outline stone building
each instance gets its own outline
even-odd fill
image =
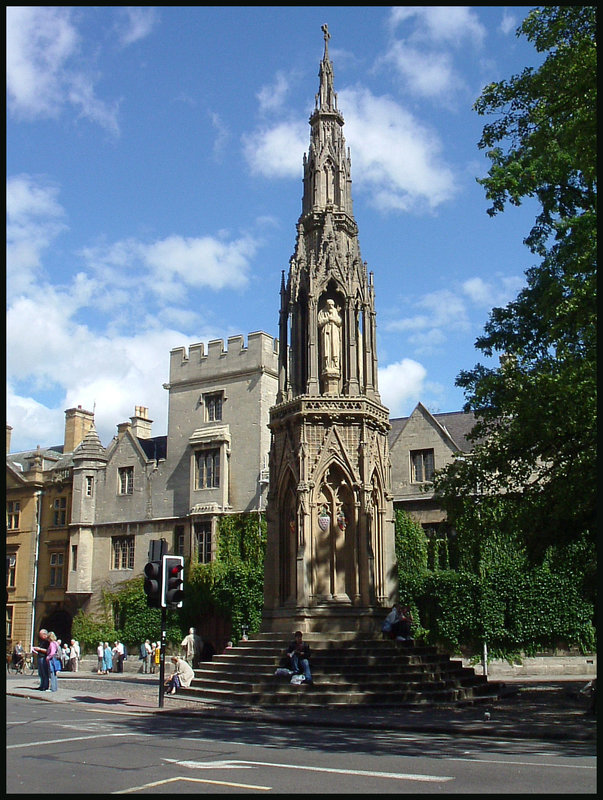
[[[70,554],[69,545],[69,529],[72,501],[72,452],[93,425],[93,413],[79,407],[66,410],[64,444],[56,446],[17,453],[10,453],[10,429],[7,425],[6,494],[6,521],[7,588],[6,627],[7,645],[21,640],[26,647],[31,645],[39,628],[44,627],[55,631],[60,638],[65,638],[71,629],[71,617],[66,600],[67,577]]]
[[[434,498],[432,479],[435,471],[441,469],[457,458],[471,453],[473,445],[468,436],[475,423],[475,416],[470,412],[431,413],[422,403],[418,403],[410,416],[390,420],[392,426],[389,435],[393,500],[395,508],[404,510],[422,525],[428,537],[433,540],[446,540],[447,548],[435,548],[435,552],[448,553],[448,563],[429,564],[433,567],[452,568],[456,566],[457,551],[456,546],[456,532],[448,523],[445,511]]]
[[[372,277],[361,257],[351,195],[351,164],[343,133],[344,119],[338,108],[328,47],[329,32],[323,25],[325,48],[319,71],[319,90],[310,123],[310,146],[304,161],[302,212],[297,225],[297,239],[286,282],[283,274],[281,287],[279,379],[277,403],[269,415],[273,439],[270,456],[270,482],[267,513],[268,537],[265,573],[263,627],[268,630],[371,630],[385,607],[393,602],[396,590],[393,513],[388,442],[389,418],[378,394],[375,307]]]
[[[168,551],[208,563],[215,555],[217,521],[224,514],[259,511],[265,503],[270,432],[266,423],[277,392],[278,342],[263,332],[253,332],[245,342],[242,335],[209,342],[206,353],[203,343],[174,349],[170,355],[167,435],[153,436],[147,407],[138,406],[129,421],[118,424],[116,437],[104,448],[94,426],[92,413],[78,409],[66,411],[65,442],[61,447],[7,456],[7,595],[12,599],[7,610],[7,638],[31,640],[31,611],[35,603],[37,627],[50,627],[65,638],[77,609],[98,612],[103,592],[136,575],[142,575],[151,539],[166,539]],[[40,555],[35,559],[36,540]]]
[[[210,341],[206,353],[203,343],[171,351],[170,362],[167,436],[152,437],[152,422],[145,407],[137,407],[129,422],[118,424],[118,434],[105,449],[92,430],[73,455],[73,511],[70,529],[71,545],[77,549],[77,568],[69,571],[68,594],[78,600],[78,606],[95,610],[102,589],[113,587],[130,577],[142,574],[152,540],[165,539],[168,551],[206,563],[214,558],[218,519],[225,514],[256,511],[261,508],[270,437],[265,422],[276,395],[278,343],[265,333],[249,333],[247,346],[242,336],[229,338],[226,350],[222,340]]]

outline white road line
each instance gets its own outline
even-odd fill
[[[341,769],[310,766],[299,764],[289,764],[269,762],[240,760],[208,762],[185,761],[170,759],[162,759],[168,762],[194,769],[219,768],[230,768],[244,766],[258,766],[328,773],[397,780],[407,780],[425,782],[444,782],[455,779],[453,777],[428,775],[357,770]]]
[[[113,737],[122,737],[133,736],[137,737],[144,736],[151,736],[154,734],[143,734],[135,732],[125,732],[123,733],[115,733],[101,734],[101,733],[91,736],[84,736],[65,738],[50,740],[40,740],[33,742],[19,744],[7,745],[6,749],[17,749],[33,747],[39,747],[54,744],[60,744],[68,742],[81,741],[89,739],[93,739]]]
[[[484,764],[522,766],[555,768],[564,770],[569,769],[596,769],[596,764],[590,765],[580,765],[564,763],[544,763],[536,760],[531,762],[513,760],[468,758],[456,757],[447,757],[446,761],[459,761],[477,764],[483,763]]]
[[[180,781],[187,782],[202,783],[207,784],[262,791],[270,791],[272,787],[259,785],[235,783],[231,782],[195,778],[184,776],[178,776],[122,790],[118,790],[110,793],[117,794],[132,793],[159,786]]]

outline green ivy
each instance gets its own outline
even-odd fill
[[[217,613],[229,617],[232,624],[232,638],[235,643],[240,639],[245,628],[249,634],[257,632],[261,624],[263,601],[264,561],[266,542],[266,522],[264,516],[251,513],[224,516],[220,519],[217,534],[216,559],[208,564],[190,563],[186,577],[186,598],[183,610],[187,625],[199,625],[199,615]]]
[[[549,548],[542,564],[531,566],[509,519],[501,520],[500,505],[486,503],[481,515],[465,515],[459,533],[462,566],[457,570],[427,569],[427,563],[439,564],[438,559],[431,561],[428,538],[420,525],[402,511],[396,511],[396,551],[398,566],[400,603],[411,604],[414,620],[414,635],[453,652],[480,652],[485,640],[491,658],[516,659],[520,653],[528,655],[557,648],[576,648],[585,653],[595,651],[594,601],[588,590],[594,580],[587,569],[594,561],[591,545],[586,539],[563,548]],[[484,525],[489,526],[489,536],[479,536]]]
[[[118,638],[118,634],[111,619],[103,614],[97,617],[84,612],[80,609],[75,615],[72,622],[71,636],[79,642],[82,654],[91,653],[96,653],[96,649],[100,641],[113,643]]]
[[[149,608],[144,590],[144,578],[140,576],[123,582],[115,590],[106,593],[112,607],[113,616],[118,633],[118,638],[127,645],[131,653],[138,650],[139,645],[147,639],[154,641],[161,641],[161,610]],[[183,631],[178,610],[168,610],[166,618],[166,641],[175,647],[182,641]]]

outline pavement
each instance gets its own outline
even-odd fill
[[[77,673],[64,672],[59,675],[57,692],[39,692],[37,676],[7,675],[7,695],[30,698],[35,701],[74,704],[83,709],[125,714],[188,717],[302,726],[449,734],[462,736],[573,741],[596,740],[596,715],[589,707],[589,698],[580,691],[594,675],[565,675],[510,678],[503,683],[495,681],[500,690],[498,698],[460,706],[408,708],[349,705],[339,708],[329,707],[279,706],[263,707],[208,703],[181,690],[175,696],[165,694],[163,707],[159,708],[159,676],[128,672],[104,676],[81,671]]]

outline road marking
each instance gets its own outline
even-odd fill
[[[596,769],[596,764],[590,765],[582,765],[562,763],[557,764],[540,762],[536,760],[530,762],[515,760],[491,759],[468,758],[456,757],[447,757],[446,761],[459,761],[468,762],[476,764],[486,764],[519,766],[540,767],[544,767],[560,769]]]
[[[183,776],[178,776],[129,788],[112,792],[112,794],[131,793],[180,781],[224,786],[232,788],[236,788],[263,791],[270,791],[272,787],[258,785],[237,783],[231,782],[195,778]]]
[[[167,762],[194,769],[219,768],[227,768],[254,767],[258,766],[329,773],[398,780],[407,780],[425,782],[444,782],[455,779],[453,777],[416,774],[398,773],[330,768],[269,762],[239,760],[208,762],[186,761],[171,759],[161,759]]]
[[[126,733],[119,733],[97,734],[93,736],[84,736],[65,738],[50,740],[41,740],[33,742],[19,744],[7,745],[7,749],[16,749],[32,747],[38,747],[53,744],[60,744],[68,742],[79,741],[90,739],[94,739],[112,737],[119,737],[134,736],[138,737],[143,736],[150,736],[153,734],[145,734],[125,732]]]

